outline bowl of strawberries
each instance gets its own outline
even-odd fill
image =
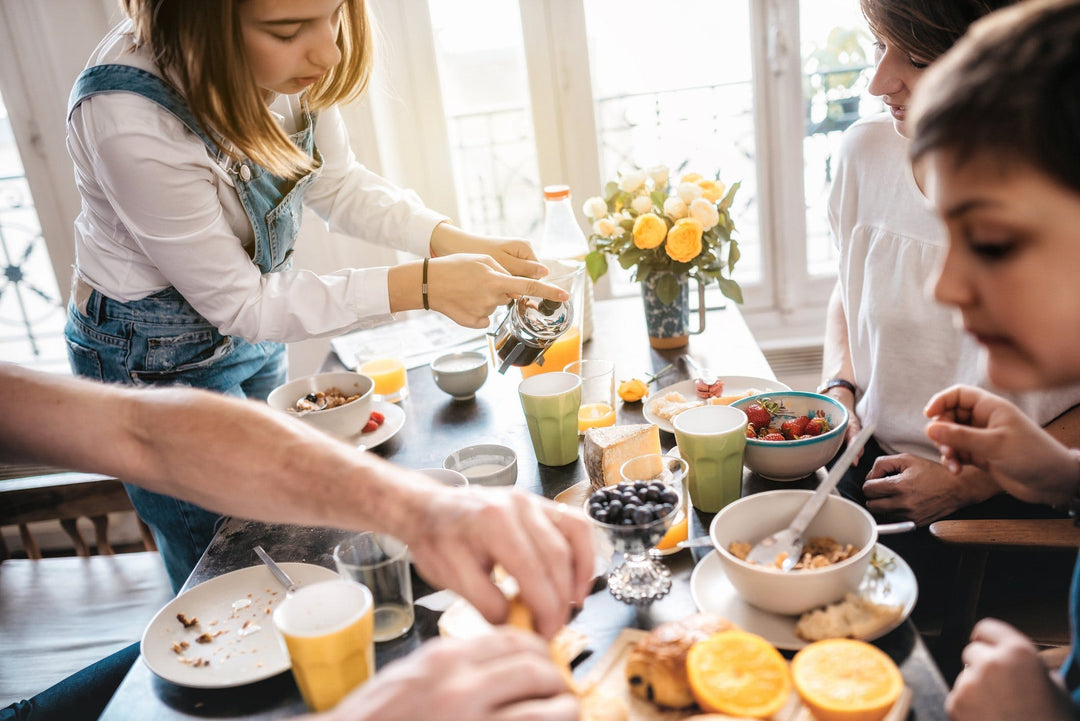
[[[848,422],[848,413],[844,406],[830,397],[814,393],[797,391],[778,391],[764,393],[737,400],[730,405],[742,410],[748,417],[747,442],[744,454],[744,465],[759,475],[774,481],[795,481],[811,475],[832,458],[843,444]]]

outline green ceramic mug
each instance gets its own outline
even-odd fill
[[[746,444],[747,417],[742,410],[724,405],[706,405],[686,410],[673,418],[674,433],[681,457],[689,463],[688,486],[691,502],[696,509],[713,514],[740,497],[743,471],[743,455]]]
[[[540,373],[522,381],[518,388],[520,400],[527,422],[537,461],[547,466],[562,466],[576,461],[578,457],[578,413],[581,402],[581,377],[571,373],[561,372]]]

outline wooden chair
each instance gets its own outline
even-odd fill
[[[940,521],[930,524],[930,533],[941,542],[955,546],[961,550],[959,566],[954,585],[953,603],[947,608],[935,651],[945,677],[951,680],[960,669],[960,654],[980,616],[980,598],[988,560],[991,552],[1004,550],[1033,552],[1074,551],[1080,547],[1080,530],[1071,519],[972,519]],[[1011,623],[1029,635],[1037,645],[1048,648],[1069,646],[1067,603],[1059,598],[1040,598],[1029,607],[1003,609],[1005,613],[991,613]],[[1039,560],[1036,552],[1032,561]]]
[[[0,468],[0,526],[17,525],[25,552],[30,559],[42,559],[40,547],[27,524],[42,521],[57,520],[69,538],[77,557],[91,556],[91,549],[77,526],[77,520],[84,516],[93,523],[97,554],[108,555],[115,553],[108,538],[108,512],[134,511],[120,480],[100,475],[68,472],[43,466],[9,465]],[[145,551],[156,551],[156,545],[149,528],[139,519],[139,529]],[[6,544],[0,535],[0,561],[10,557]]]
[[[0,511],[0,526],[17,525],[28,559],[10,558],[6,546],[0,548],[0,707],[38,693],[63,678],[138,640],[151,617],[174,596],[149,529],[140,522],[143,552],[116,554],[108,535],[108,513],[134,510],[120,481],[110,477],[31,466],[0,466]],[[71,540],[75,556],[44,558],[28,524],[57,519]],[[94,547],[99,555],[91,555],[91,548],[75,524],[80,517],[90,518],[94,526]]]

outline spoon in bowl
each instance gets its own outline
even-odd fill
[[[868,424],[856,435],[838,461],[829,472],[826,478],[809,498],[787,528],[773,533],[758,542],[747,555],[747,561],[765,566],[774,566],[783,571],[788,571],[797,563],[801,555],[803,545],[802,534],[821,508],[827,496],[835,487],[854,461],[857,455],[874,431],[874,424]]]

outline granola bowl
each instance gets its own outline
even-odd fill
[[[878,534],[874,519],[863,507],[837,495],[830,495],[803,535],[804,545],[810,538],[831,538],[841,546],[852,545],[852,554],[842,560],[817,567],[784,572],[772,566],[757,565],[741,559],[731,550],[733,543],[754,544],[774,532],[787,527],[812,493],[808,490],[776,490],[746,496],[726,506],[717,513],[710,526],[710,535],[725,575],[743,600],[761,609],[782,615],[796,615],[841,600],[849,592],[856,592],[869,566]]]
[[[275,388],[268,396],[267,403],[273,409],[282,411],[327,433],[340,439],[347,440],[360,433],[371,414],[374,383],[371,377],[357,372],[342,371],[321,373],[297,378]],[[302,410],[298,408],[298,402],[325,394],[335,389],[340,392],[343,398],[353,398],[339,405],[319,410]],[[299,403],[306,409],[308,404]]]

